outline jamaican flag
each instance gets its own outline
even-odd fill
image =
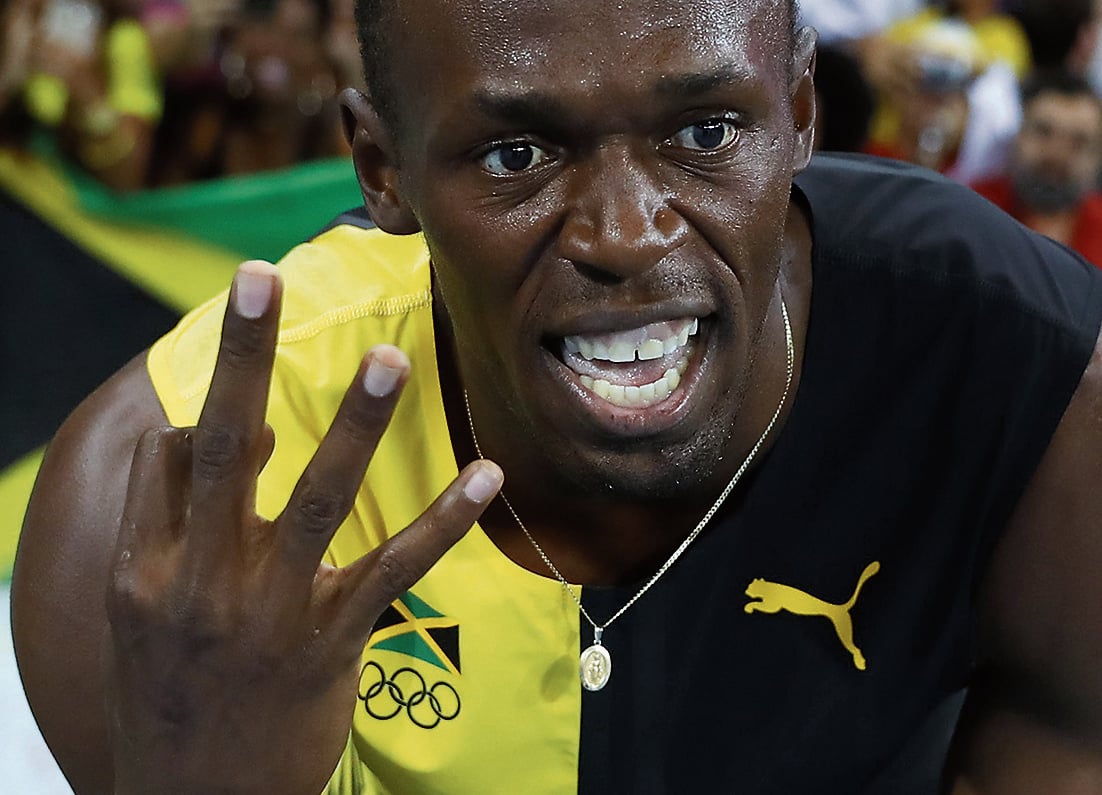
[[[173,326],[181,314],[228,286],[236,265],[245,258],[276,259],[361,199],[352,168],[346,160],[321,161],[271,173],[122,195],[113,194],[40,148],[31,152],[0,149],[0,256],[4,276],[0,292],[0,582],[9,578],[19,529],[44,446],[70,411],[102,381]]]

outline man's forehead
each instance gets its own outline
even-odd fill
[[[622,28],[632,28],[641,20],[649,27],[709,24],[726,28],[744,23],[748,19],[771,9],[784,10],[790,0],[696,0],[689,4],[681,0],[621,0],[583,3],[578,0],[429,0],[428,5],[435,8],[439,14],[478,22],[495,21],[520,25],[556,20],[566,23],[584,19],[583,24],[589,24],[593,18],[579,12],[596,11],[606,31]],[[400,4],[416,5],[414,0],[395,0]]]
[[[407,18],[416,18],[425,10],[432,12],[434,18],[447,17],[466,19],[472,22],[498,21],[502,23],[551,15],[566,20],[577,18],[582,10],[598,10],[607,24],[614,25],[617,21],[632,18],[648,18],[658,24],[664,23],[678,25],[694,18],[704,18],[720,24],[732,23],[737,24],[768,10],[778,11],[786,17],[794,0],[697,0],[689,4],[680,0],[616,0],[612,2],[581,2],[577,0],[388,0],[391,8]]]
[[[576,79],[597,79],[613,70],[618,78],[630,79],[633,69],[641,78],[657,79],[666,71],[675,76],[696,71],[713,72],[720,64],[746,72],[768,61],[783,63],[790,49],[788,0],[698,0],[690,4],[679,0],[619,0],[610,3],[569,0],[395,0],[402,32],[397,33],[404,46],[397,51],[431,64],[437,70],[469,66],[501,78],[540,75],[545,68],[568,69]]]

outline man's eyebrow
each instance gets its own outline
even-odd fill
[[[753,78],[749,72],[735,64],[723,64],[710,71],[669,76],[663,76],[658,82],[657,93],[664,96],[695,96],[707,93],[715,89],[747,83]]]
[[[520,93],[505,91],[486,90],[477,92],[474,97],[475,105],[482,114],[500,121],[526,126],[535,126],[545,128],[558,128],[571,115],[569,107],[556,98],[540,91],[527,91]]]
[[[549,128],[559,128],[573,116],[571,107],[555,96],[538,90],[515,92],[508,90],[487,89],[477,92],[474,96],[475,105],[482,114],[498,120],[523,125],[533,125]],[[715,89],[749,83],[753,78],[748,71],[736,64],[723,64],[710,71],[659,77],[653,92],[664,99],[699,96]]]

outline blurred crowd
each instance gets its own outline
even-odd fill
[[[0,140],[19,143],[34,131],[49,133],[63,153],[113,189],[130,190],[267,170],[345,152],[338,125],[338,92],[361,81],[352,0],[0,0]],[[1102,148],[1102,0],[800,0],[803,20],[819,29],[822,45],[817,64],[821,148],[837,151],[861,151],[921,164],[971,186],[1026,223],[1102,263],[1102,200],[1098,196]]]
[[[1102,267],[1102,99],[1102,3],[1097,0],[984,0],[800,0],[804,21],[818,28],[822,40],[816,79],[820,94],[820,145],[825,149],[872,153],[924,165],[970,186],[1031,227],[1075,249]]]
[[[0,138],[10,145],[23,143],[34,133],[50,135],[63,154],[115,190],[131,190],[274,169],[344,152],[339,129],[337,96],[341,88],[360,83],[360,70],[352,0],[0,0]]]

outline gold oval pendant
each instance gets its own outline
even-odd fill
[[[607,684],[610,678],[612,665],[610,655],[605,647],[595,643],[582,652],[580,659],[579,674],[582,685],[589,691],[599,691]]]

